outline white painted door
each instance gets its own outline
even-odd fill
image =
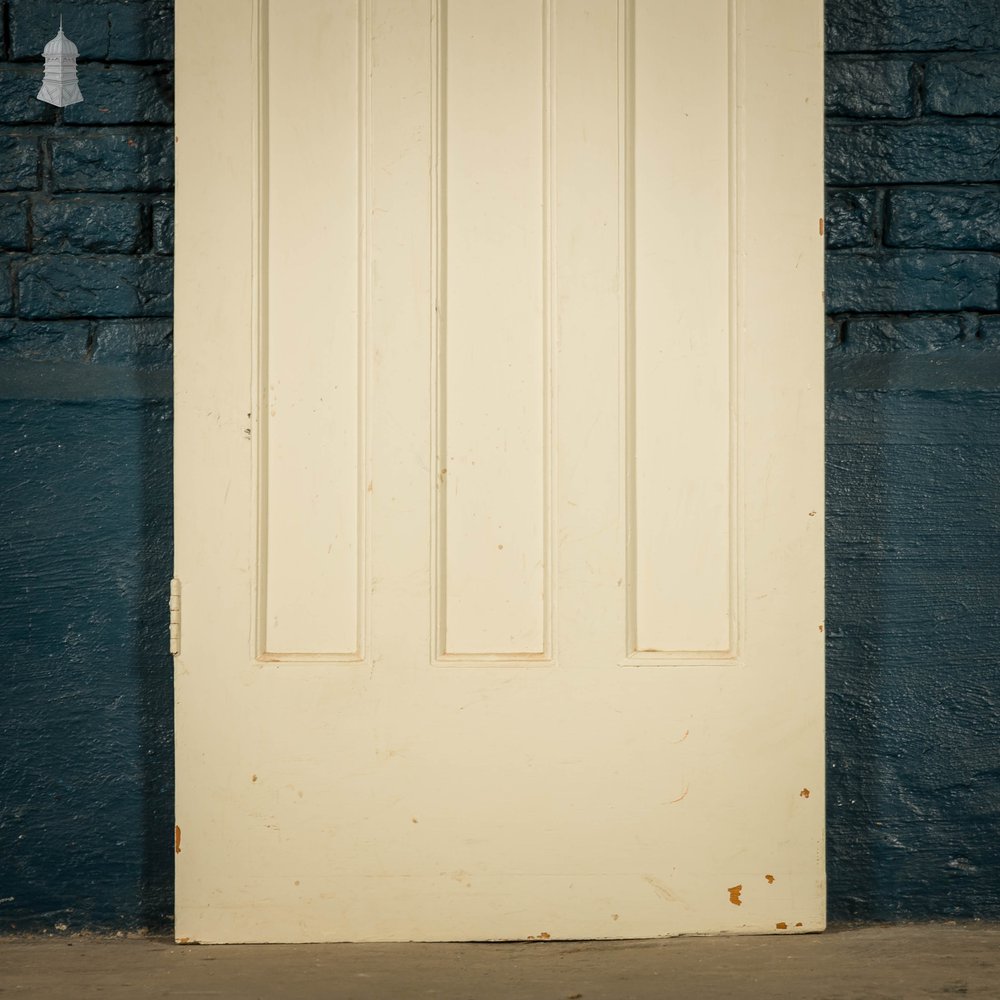
[[[201,942],[645,937],[680,933],[810,931],[824,926],[823,832],[821,2],[814,0],[181,0],[178,4],[176,572],[183,593],[177,692],[177,938]]]

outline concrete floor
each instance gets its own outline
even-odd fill
[[[695,938],[607,943],[543,942],[532,944],[178,946],[157,938],[0,938],[0,995],[66,1000],[95,997],[118,998],[206,997],[257,1000],[282,997],[291,1000],[390,1000],[429,996],[442,1000],[671,1000],[915,1000],[927,997],[1000,997],[1000,924],[965,923],[831,930],[824,934],[792,937]]]

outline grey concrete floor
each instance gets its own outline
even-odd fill
[[[831,930],[821,935],[787,937],[695,938],[622,942],[548,942],[524,944],[177,946],[163,939],[78,937],[0,938],[0,995],[66,1000],[81,998],[192,997],[310,1000],[370,1000],[388,998],[429,997],[462,1000],[646,1000],[738,998],[749,1000],[914,1000],[927,997],[1000,997],[1000,924],[964,923]]]

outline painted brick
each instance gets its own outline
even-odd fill
[[[1,136],[0,141],[0,191],[32,190],[38,187],[38,170],[39,154],[38,141],[32,136]]]
[[[980,341],[984,347],[993,348],[1000,348],[1000,316],[996,315],[984,315],[979,317],[979,323],[977,335]]]
[[[96,3],[85,0],[62,0],[58,3],[35,0],[8,0],[11,58],[16,59],[33,59],[39,61],[45,44],[55,36],[58,30],[60,11],[63,15],[66,35],[78,46],[81,59],[106,59],[108,52],[108,31],[107,4],[100,0]]]
[[[1000,483],[999,393],[948,392],[838,392],[829,397],[827,461],[827,523],[828,859],[831,918],[900,919],[921,911],[937,917],[983,916],[996,912],[1000,857],[996,849],[996,812],[1000,799],[1000,778],[993,763],[1000,731],[995,650],[1000,642],[1000,508],[995,501]]]
[[[889,192],[885,243],[897,247],[932,247],[962,249],[1000,249],[1000,189],[989,187],[935,188],[903,188]]]
[[[825,6],[827,50],[831,52],[958,50],[1000,48],[1000,0],[830,0]]]
[[[0,122],[5,125],[51,123],[56,120],[59,111],[53,106],[38,100],[36,96],[41,84],[41,67],[5,64],[0,66]]]
[[[64,109],[64,121],[68,124],[105,125],[140,123],[147,124],[170,124],[173,118],[172,98],[173,88],[172,74],[151,68],[124,65],[112,66],[87,65],[80,68],[80,85],[85,101]]]
[[[161,131],[140,133],[100,135],[82,138],[59,138],[51,141],[53,186],[55,191],[167,191],[173,188],[173,144],[171,135]]]
[[[44,46],[57,32],[59,12],[63,12],[66,35],[78,46],[82,59],[143,62],[170,60],[173,54],[173,8],[170,0],[60,0],[59,4],[30,0],[9,0],[11,54],[14,59],[38,58]]]
[[[110,198],[91,198],[71,197],[36,202],[32,211],[34,246],[35,252],[48,253],[79,252],[118,253],[131,253],[140,248],[143,237],[143,210],[139,202]]]
[[[20,316],[28,318],[170,316],[172,309],[172,268],[169,260],[153,257],[126,257],[116,258],[58,256],[54,257],[33,257],[20,268],[18,279],[20,292]]]
[[[0,322],[0,360],[49,361],[81,361],[86,359],[88,343],[91,331],[91,323],[82,320],[59,321],[35,321],[11,320]]]
[[[839,190],[829,189],[826,196],[825,221],[826,245],[831,249],[866,246],[874,244],[876,224],[875,215],[877,199],[876,192],[871,190]]]
[[[13,314],[14,309],[13,286],[13,282],[10,263],[6,261],[0,261],[0,315],[9,316]]]
[[[24,239],[23,203],[35,210],[35,256],[0,253],[0,311],[10,302],[9,267],[14,273],[18,315],[0,320],[0,519],[4,527],[0,572],[14,601],[0,601],[0,646],[3,650],[3,695],[0,699],[0,732],[15,749],[0,765],[0,857],[8,859],[0,901],[0,934],[16,929],[50,932],[56,920],[87,929],[169,928],[172,910],[172,811],[170,662],[163,643],[161,614],[171,559],[169,366],[171,267],[166,227],[172,179],[171,93],[172,3],[164,0],[2,0],[0,41],[16,62],[0,63],[0,189],[42,193],[0,195],[0,239]],[[60,110],[35,100],[42,72],[41,49],[55,33],[62,10],[68,35],[80,46],[84,104]],[[159,214],[158,255],[148,254],[153,214]],[[80,817],[87,819],[88,837],[78,837]]]
[[[0,452],[4,457],[4,475],[0,477],[0,515],[5,541],[0,547],[0,579],[6,580],[0,610],[0,633],[4,638],[4,687],[0,707],[0,732],[4,733],[3,821],[0,825],[0,857],[4,858],[5,930],[17,926],[50,930],[57,920],[76,928],[168,927],[172,910],[172,825],[171,662],[163,648],[160,606],[165,602],[171,549],[170,409],[166,403],[106,400],[75,405],[35,399],[0,401]]]
[[[155,253],[172,256],[174,247],[174,206],[172,200],[154,203],[152,213],[153,248]]]
[[[15,251],[23,251],[28,249],[28,202],[23,200],[14,201],[8,200],[0,200],[0,250]]]
[[[927,111],[948,115],[1000,115],[1000,56],[953,59],[933,59],[927,65],[925,71],[925,102]]]
[[[93,361],[140,368],[166,368],[171,364],[173,322],[169,319],[157,320],[122,320],[102,321],[97,324]]]
[[[842,323],[830,317],[826,317],[825,326],[825,349],[828,353],[839,350],[842,342]]]
[[[956,315],[921,317],[890,317],[850,320],[845,323],[842,350],[846,353],[885,353],[899,351],[929,352],[954,346],[964,340],[965,328],[961,317]]]
[[[827,308],[830,313],[946,311],[969,309],[997,310],[1000,275],[1000,259],[987,254],[934,251],[902,251],[880,252],[841,250],[828,253],[826,284]]]
[[[1000,157],[1000,123],[966,122],[962,121],[911,125],[891,124],[829,125],[826,131],[826,170],[828,182],[834,184],[872,184],[971,181],[995,181],[997,174],[996,160]]]
[[[110,15],[109,58],[113,60],[132,61],[161,61],[173,59],[174,17],[172,0],[146,0],[142,3],[124,1],[115,5]]]
[[[908,119],[916,113],[915,90],[915,64],[911,59],[835,58],[827,60],[825,73],[826,89],[825,93],[826,111],[828,115],[836,116]]]

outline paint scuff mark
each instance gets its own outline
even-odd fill
[[[181,828],[175,824],[174,839],[175,854],[181,854]]]
[[[182,945],[189,944],[191,940],[189,937],[182,937],[177,939],[177,943]]]
[[[797,922],[795,925],[795,927],[802,927],[803,925],[803,923],[801,922]]]
[[[825,227],[825,221],[823,217],[819,217],[819,235],[822,236],[824,235]]]
[[[674,745],[680,744],[686,740],[689,736],[690,731],[687,728],[680,737],[680,738],[674,741],[669,741]]]
[[[682,792],[678,797],[671,800],[671,804],[677,803],[683,800],[688,794],[689,790],[689,786],[685,785]]]
[[[618,921],[619,919],[619,914],[615,913],[611,915],[611,919],[614,921]]]
[[[787,930],[787,922],[777,922],[775,926],[777,930]]]
[[[644,881],[648,883],[658,896],[668,902],[676,902],[676,895],[666,886],[662,882],[651,876],[643,876]]]
[[[529,935],[526,940],[529,941],[543,941],[551,939],[551,934],[543,931],[538,936]]]
[[[772,874],[765,874],[765,878],[769,885],[775,883],[775,876]]]
[[[799,794],[801,798],[807,799],[810,797],[811,793],[808,788],[803,788]]]
[[[738,906],[742,906],[741,894],[743,887],[741,883],[737,885],[729,888],[727,890],[729,894],[729,900],[732,905]]]

